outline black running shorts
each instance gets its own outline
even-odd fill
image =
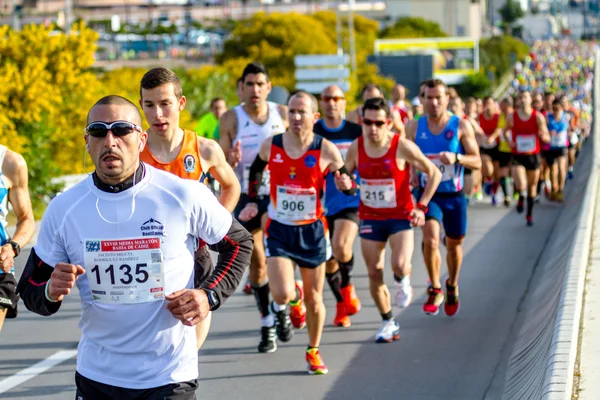
[[[76,372],[75,379],[77,389],[75,399],[82,400],[115,399],[123,400],[146,399],[177,400],[196,400],[195,393],[198,387],[198,380],[174,383],[154,388],[144,389],[130,389],[117,387],[101,383],[87,378]]]
[[[19,298],[16,292],[16,279],[12,273],[0,273],[0,308],[7,309],[6,318],[16,318],[17,314],[17,306]]]
[[[530,171],[531,170],[535,170],[540,168],[541,163],[540,154],[521,155],[523,154],[513,154],[512,159],[516,167],[517,166],[523,166],[526,170]]]

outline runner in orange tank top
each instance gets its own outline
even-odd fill
[[[183,95],[180,81],[176,74],[166,68],[156,68],[147,72],[142,79],[140,91],[141,96],[140,103],[149,126],[148,131],[148,141],[140,156],[141,161],[160,169],[170,172],[184,179],[203,180],[207,170],[221,185],[220,203],[229,211],[233,211],[240,195],[240,185],[233,170],[226,161],[224,154],[216,141],[197,136],[194,132],[179,128],[179,117],[186,104],[186,99]],[[195,257],[195,269],[194,285],[197,289],[212,273],[214,269],[211,257],[205,244],[200,241]],[[210,326],[211,312],[207,318],[196,325],[197,344],[198,350],[205,340]]]
[[[308,347],[305,355],[309,374],[326,374],[328,370],[322,359],[318,348],[321,339],[325,318],[325,308],[323,302],[323,289],[325,277],[325,262],[330,258],[331,252],[327,223],[320,200],[324,187],[324,179],[328,172],[340,170],[344,165],[341,153],[333,143],[313,132],[314,124],[319,118],[317,99],[303,90],[290,97],[288,114],[290,126],[286,132],[266,139],[262,144],[258,155],[250,168],[248,195],[252,199],[239,214],[239,220],[251,220],[258,212],[256,201],[263,170],[268,165],[271,172],[270,188],[271,198],[268,212],[269,218],[265,231],[265,248],[270,289],[274,300],[271,304],[272,311],[275,315],[277,335],[280,341],[287,342],[293,337],[292,325],[297,328],[308,325]],[[294,281],[294,264],[299,265],[303,283],[303,291],[299,290]],[[286,310],[288,302],[291,308],[289,317]]]

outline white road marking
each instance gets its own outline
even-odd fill
[[[62,350],[31,366],[18,372],[11,376],[0,381],[0,394],[6,392],[19,385],[43,373],[57,365],[73,357],[77,354],[77,350]]]

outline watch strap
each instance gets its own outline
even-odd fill
[[[14,255],[14,257],[16,257],[20,254],[21,250],[21,249],[20,245],[17,242],[10,240],[6,242],[8,243],[6,244],[10,244],[13,249]]]

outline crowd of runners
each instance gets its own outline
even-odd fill
[[[139,101],[150,129],[142,131],[142,117],[134,103],[112,94],[99,100],[89,111],[85,133],[86,149],[96,169],[87,179],[54,199],[44,215],[38,240],[19,279],[14,278],[14,259],[33,234],[33,219],[27,189],[27,167],[20,156],[2,146],[1,211],[10,202],[17,216],[17,230],[10,240],[4,232],[0,252],[0,310],[14,319],[19,296],[28,309],[45,316],[58,312],[62,300],[76,284],[81,297],[82,311],[76,382],[81,400],[110,394],[114,398],[154,397],[176,393],[193,395],[197,384],[197,354],[210,328],[211,316],[241,284],[255,298],[261,328],[256,351],[269,354],[293,338],[294,330],[307,328],[309,340],[304,354],[309,375],[329,372],[319,349],[325,323],[347,329],[362,306],[352,282],[356,256],[363,259],[368,273],[370,293],[382,320],[373,340],[386,343],[399,339],[401,330],[392,307],[407,308],[414,296],[411,280],[415,228],[423,233],[417,256],[423,256],[429,278],[423,313],[437,316],[441,307],[449,318],[460,310],[459,281],[469,205],[488,196],[491,208],[500,204],[525,214],[525,225],[534,225],[534,205],[540,201],[563,202],[566,180],[574,175],[576,158],[590,134],[595,45],[565,41],[536,42],[529,57],[517,65],[511,91],[501,98],[461,98],[440,79],[421,82],[418,95],[408,102],[403,85],[394,86],[389,101],[377,84],[366,85],[361,92],[362,102],[355,110],[348,110],[346,94],[338,86],[328,86],[317,97],[302,90],[292,92],[286,105],[266,101],[271,89],[269,73],[261,63],[249,63],[238,81],[239,105],[227,110],[223,100],[214,98],[215,118],[205,124],[219,142],[180,127],[179,116],[187,103],[178,76],[166,68],[151,69],[141,80]],[[326,282],[336,301],[336,314],[326,319],[323,293]],[[396,284],[393,297],[383,279],[387,258]],[[448,278],[442,283],[440,245],[445,246]],[[361,255],[353,252],[358,235]],[[208,248],[219,255],[215,266]],[[248,282],[240,282],[248,265]],[[388,242],[392,253],[385,257]]]

